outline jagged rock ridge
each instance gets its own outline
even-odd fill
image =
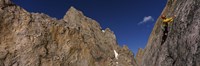
[[[109,29],[102,30],[100,26],[96,21],[89,18],[83,15],[83,13],[79,11],[72,7],[67,12],[63,19],[59,20],[52,18],[47,15],[38,13],[30,13],[18,6],[14,4],[8,0],[1,0],[0,3],[0,66],[137,66],[134,59],[133,53],[125,46],[119,47],[116,41],[116,38],[113,32]]]
[[[169,17],[175,15],[177,15],[173,22],[168,28],[170,29],[168,33],[168,35],[165,42],[162,44],[161,44],[163,33],[161,27],[161,20],[159,17],[155,25],[148,42],[147,46],[145,47],[144,54],[141,66],[200,66],[200,22],[200,0],[168,0],[168,2],[166,6],[161,15],[163,14],[168,16],[166,17]]]

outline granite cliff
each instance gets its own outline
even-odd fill
[[[168,36],[167,36],[165,41],[162,45],[161,43],[163,34],[163,32],[161,28],[161,18],[158,18],[158,19],[149,38],[148,44],[147,45],[144,50],[144,56],[142,57],[141,66],[200,66],[200,0],[168,0],[166,6],[163,11],[161,15],[167,15],[167,17],[172,17],[170,16],[176,15],[173,22],[172,22],[168,28],[169,28]]]
[[[133,53],[129,50],[127,46],[120,47],[116,42],[116,38],[113,32],[108,28],[103,30],[98,23],[94,20],[85,16],[82,12],[72,7],[68,10],[66,14],[63,18],[59,20],[55,18],[52,18],[47,15],[40,13],[30,13],[18,6],[14,4],[9,0],[0,0],[0,66],[137,66],[137,65],[134,59]]]

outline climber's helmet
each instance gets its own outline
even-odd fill
[[[166,16],[164,15],[161,16],[162,19],[166,19]]]

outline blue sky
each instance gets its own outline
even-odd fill
[[[104,29],[108,27],[109,28],[114,32],[117,38],[117,42],[122,46],[123,45],[127,45],[136,55],[138,48],[143,48],[145,47],[152,29],[153,29],[154,24],[158,17],[161,13],[165,5],[167,0],[11,0],[18,5],[19,5],[25,9],[30,12],[36,12],[48,14],[49,16],[54,17],[60,19],[64,16],[66,12],[70,7],[70,6],[74,6],[76,9],[80,10],[87,16],[99,22],[102,28]]]

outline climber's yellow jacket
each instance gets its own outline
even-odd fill
[[[168,23],[173,22],[173,18],[171,17],[169,18],[163,19],[164,24],[165,23]]]

